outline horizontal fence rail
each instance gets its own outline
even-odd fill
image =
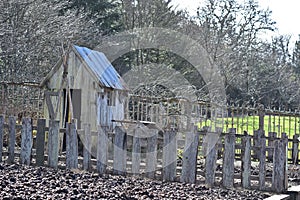
[[[115,130],[110,130],[106,127],[99,127],[96,131],[90,130],[90,124],[84,124],[82,130],[78,130],[76,120],[72,120],[65,129],[59,129],[59,121],[49,120],[49,127],[46,127],[46,119],[38,119],[36,126],[30,118],[22,118],[22,125],[16,125],[16,117],[5,118],[2,114],[0,120],[0,154],[1,162],[13,163],[17,162],[28,165],[44,165],[55,168],[79,169],[96,171],[100,174],[111,173],[119,175],[136,175],[168,181],[178,181],[192,183],[204,183],[211,186],[220,185],[227,187],[240,187],[280,192],[287,190],[287,155],[291,150],[293,158],[290,163],[299,164],[299,142],[297,133],[294,139],[289,139],[288,134],[274,135],[258,129],[253,136],[247,133],[237,134],[238,129],[234,127],[225,132],[222,127],[213,129],[209,126],[203,126],[200,130],[196,123],[188,123],[183,136],[176,127],[158,128],[146,122],[136,122],[130,126],[125,122],[120,126],[116,126]],[[60,139],[62,134],[66,134],[65,149],[62,148]],[[293,148],[287,148],[291,142]],[[79,147],[82,142],[84,148]]]

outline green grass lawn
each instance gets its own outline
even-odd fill
[[[222,119],[220,118],[215,121],[217,122],[213,122],[210,120],[203,121],[196,124],[200,130],[204,126],[210,126],[214,130],[215,127],[222,127],[224,132],[228,132],[230,128],[236,128],[237,134],[243,134],[244,130],[248,132],[248,134],[253,135],[254,130],[258,130],[259,126],[259,116],[245,116],[241,117],[231,117]],[[286,133],[291,139],[295,133],[299,134],[300,130],[299,121],[300,123],[300,118],[298,117],[268,116],[268,115],[264,117],[264,130],[268,136],[268,132],[275,132],[279,134],[280,137],[282,132]]]
[[[224,133],[229,132],[229,128],[236,128],[237,134],[243,134],[246,130],[249,135],[253,135],[255,130],[259,130],[259,116],[245,116],[241,117],[236,117],[220,118],[215,121],[209,120],[203,121],[196,123],[199,129],[205,126],[209,126],[213,130],[215,130],[215,127],[222,127]],[[267,137],[269,132],[277,132],[277,137],[281,137],[281,133],[286,133],[291,140],[295,134],[299,135],[300,129],[300,117],[292,117],[276,116],[272,116],[266,115],[264,118],[264,130]],[[292,151],[288,151],[288,158],[292,158]],[[288,142],[288,148],[292,148],[292,142]],[[300,160],[300,153],[299,158]]]

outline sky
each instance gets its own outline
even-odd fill
[[[277,23],[276,25],[278,29],[275,34],[277,35],[281,34],[282,35],[290,35],[292,36],[292,40],[294,40],[298,39],[298,34],[300,34],[300,0],[258,0],[259,5],[263,8],[269,8],[272,12],[272,19]],[[192,15],[196,13],[196,9],[199,4],[205,0],[173,0],[173,4],[179,8],[182,9],[186,9],[191,12]],[[198,2],[200,3],[195,3]]]

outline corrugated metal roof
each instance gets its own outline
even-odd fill
[[[105,87],[117,89],[122,90],[129,90],[126,88],[128,88],[123,80],[115,69],[102,52],[95,51],[85,47],[82,47],[74,45],[75,48],[80,55],[86,63],[88,67],[92,70],[99,80],[101,85],[105,86]]]

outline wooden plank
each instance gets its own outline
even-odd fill
[[[241,171],[242,169],[242,175],[241,180],[243,188],[249,189],[251,186],[251,178],[250,180],[251,174],[251,138],[248,136],[250,135],[245,135],[242,139],[242,144],[244,147],[242,150],[242,166]]]
[[[286,170],[286,157],[285,159],[286,152],[286,148],[285,141],[283,140],[276,140],[274,143],[274,152],[273,165],[272,184],[272,188],[275,192],[280,193],[286,190],[285,186]]]
[[[299,162],[299,140],[300,136],[299,134],[295,134],[293,137],[293,141],[292,152],[292,163],[294,164],[298,164]]]
[[[189,128],[193,129],[186,133],[185,148],[184,146],[183,158],[182,173],[180,179],[181,182],[194,183],[196,182],[197,159],[198,154],[199,136],[199,132],[197,131],[197,127],[190,125]]]
[[[223,166],[222,171],[223,169],[223,178],[222,183],[223,181],[223,186],[227,188],[232,188],[234,183],[234,168],[235,150],[235,135],[236,129],[231,128],[229,134],[226,134],[224,140],[224,149]]]
[[[269,132],[268,135],[269,136],[268,139],[268,147],[272,147],[268,149],[268,161],[271,161],[272,163],[273,159],[274,145],[274,141],[276,137],[277,133],[275,132]]]
[[[85,124],[83,125],[84,131],[84,138],[83,159],[83,169],[89,171],[91,170],[91,138],[91,125],[89,124]]]
[[[261,139],[260,134],[260,130],[255,130],[253,136],[254,151],[252,152],[254,152],[253,157],[255,159],[259,159],[260,142],[260,137]]]
[[[54,92],[46,91],[45,94],[45,98],[49,114],[49,118],[52,120],[54,120],[55,117],[54,108],[51,100],[51,96],[59,96],[59,92]]]
[[[4,131],[4,116],[2,115],[0,115],[0,162],[2,162],[3,151],[3,147]]]
[[[134,131],[133,139],[132,150],[132,173],[134,174],[138,174],[140,173],[141,155],[141,141],[140,143],[141,137],[140,139],[141,135],[140,132],[142,131],[138,126]]]
[[[33,144],[32,131],[32,123],[30,118],[24,118],[22,119],[21,144],[20,162],[21,164],[30,165],[31,163],[31,153]]]
[[[69,169],[77,169],[78,167],[78,149],[77,130],[77,121],[73,119],[71,123],[67,123],[66,142],[66,168]]]
[[[117,126],[115,129],[114,148],[114,149],[113,170],[114,174],[121,175],[125,175],[126,173],[126,162],[127,144],[127,134],[121,127]]]
[[[210,148],[210,149],[207,153],[205,160],[205,184],[209,186],[210,187],[214,186],[215,180],[216,165],[217,155],[217,146],[215,145]]]
[[[104,127],[98,126],[98,130],[97,145],[97,170],[99,173],[100,174],[105,174],[107,169],[108,161],[108,135],[106,130]]]
[[[261,190],[265,190],[265,186],[266,170],[266,139],[265,137],[261,137],[260,142],[259,160],[259,189]]]
[[[49,120],[49,124],[48,143],[48,163],[49,167],[53,168],[57,168],[58,166],[58,162],[59,144],[59,140],[58,136],[59,132],[59,121],[55,120]]]
[[[155,178],[155,174],[157,163],[157,148],[158,134],[158,130],[154,129],[150,129],[150,135],[151,136],[147,137],[147,145],[146,162],[146,176],[149,178]]]
[[[202,132],[201,133],[203,136],[202,152],[205,157],[205,183],[210,187],[214,186],[215,180],[216,167],[217,153],[219,140],[221,139],[220,134],[219,134],[215,132],[208,132],[209,129],[210,131],[210,127],[206,127],[208,126],[204,127]]]
[[[42,166],[44,165],[45,145],[45,133],[46,119],[38,119],[37,123],[37,127],[36,144],[36,165],[38,166]]]
[[[164,146],[163,149],[163,180],[166,181],[174,181],[176,176],[177,156],[177,143],[176,136],[177,132],[173,129],[169,130],[167,130],[164,132],[163,139]]]
[[[10,116],[9,119],[9,137],[8,152],[8,156],[7,160],[8,164],[10,164],[14,163],[15,154],[14,156],[15,150],[16,134],[16,118],[14,116]]]

